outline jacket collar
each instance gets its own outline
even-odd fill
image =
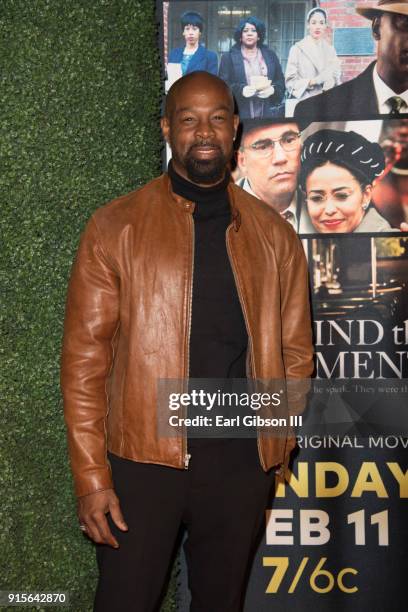
[[[170,179],[166,172],[162,176],[165,186],[171,202],[172,202],[181,210],[188,213],[194,213],[195,203],[184,198],[173,191]],[[231,221],[235,231],[239,230],[241,223],[241,215],[235,204],[234,189],[234,184],[232,179],[227,188],[231,210]]]

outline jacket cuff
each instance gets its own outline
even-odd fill
[[[75,495],[78,497],[82,497],[102,490],[113,489],[113,481],[109,464],[103,470],[99,469],[99,470],[85,472],[79,475],[78,474],[74,476],[74,481]]]

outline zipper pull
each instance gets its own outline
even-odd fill
[[[184,460],[184,468],[187,469],[188,469],[189,465],[189,462],[191,458],[191,454],[186,454]]]

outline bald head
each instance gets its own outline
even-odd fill
[[[223,100],[224,104],[227,104],[231,112],[234,113],[234,99],[230,89],[223,80],[216,76],[204,71],[195,71],[184,76],[176,81],[170,88],[166,97],[164,116],[170,119],[179,102],[183,100],[185,92],[194,93],[210,93],[217,99],[218,97]]]
[[[182,176],[199,185],[213,185],[218,183],[224,176],[233,153],[233,143],[240,118],[234,113],[234,101],[231,93],[224,81],[206,72],[193,72],[178,80],[171,88],[167,96],[165,113],[161,121],[163,136],[171,147],[173,168]]]

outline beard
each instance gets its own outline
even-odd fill
[[[189,149],[184,157],[182,158],[173,151],[173,156],[185,169],[189,180],[194,183],[198,184],[211,185],[220,182],[224,176],[228,163],[228,159],[219,146],[214,145],[217,150],[217,155],[210,159],[202,159],[195,157],[194,150],[196,147],[204,145],[208,143],[202,143],[199,145],[192,145]]]

